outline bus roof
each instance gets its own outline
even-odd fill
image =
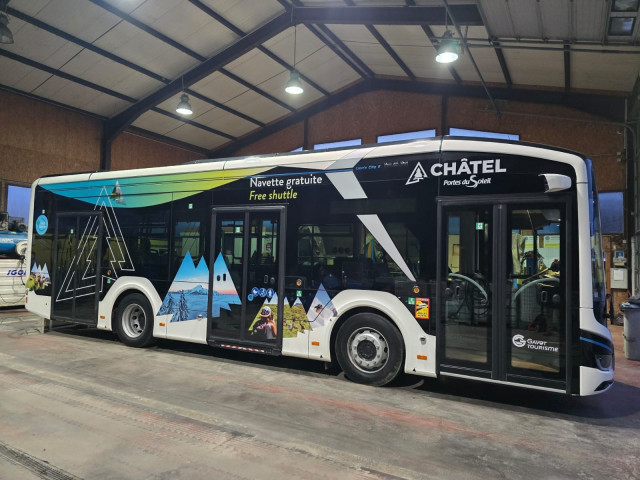
[[[577,171],[577,182],[586,181],[581,173],[586,157],[576,152],[556,147],[532,143],[508,140],[465,137],[442,136],[416,140],[384,143],[344,148],[338,148],[316,151],[306,151],[256,155],[218,159],[203,159],[177,165],[126,170],[86,172],[42,177],[34,182],[34,186],[48,184],[106,179],[116,179],[124,176],[131,177],[207,171],[232,170],[243,168],[285,166],[303,168],[312,164],[314,169],[326,170],[339,161],[347,160],[353,163],[365,158],[371,158],[453,151],[466,152],[485,152],[491,154],[506,154],[527,156],[552,160],[572,164]]]

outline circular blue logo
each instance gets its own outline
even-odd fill
[[[259,293],[259,289],[257,287],[253,287],[251,291],[251,294],[255,296],[257,296]]]
[[[265,297],[267,293],[266,289],[265,288],[261,288],[259,292],[260,297]]]
[[[48,218],[44,215],[40,215],[36,220],[35,224],[36,232],[40,235],[45,234],[48,229]]]
[[[268,298],[272,298],[274,295],[274,290],[270,288],[270,289],[267,290],[266,295]]]
[[[253,301],[254,297],[254,295],[250,294],[248,296],[248,301]]]

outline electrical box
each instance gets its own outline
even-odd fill
[[[623,289],[627,290],[628,286],[627,269],[625,268],[610,268],[610,288],[615,289]]]

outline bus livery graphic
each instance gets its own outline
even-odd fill
[[[431,377],[450,376],[578,395],[606,392],[613,382],[613,346],[604,315],[605,290],[598,202],[592,162],[580,154],[549,147],[522,143],[443,137],[395,144],[195,162],[178,166],[45,177],[33,183],[28,255],[30,273],[27,309],[48,318],[74,322],[114,331],[125,344],[142,348],[160,337],[221,347],[338,363],[350,380],[372,385],[385,385],[402,372]]]

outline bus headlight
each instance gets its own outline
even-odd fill
[[[582,365],[591,368],[596,368],[602,371],[608,371],[613,370],[615,361],[613,346],[609,340],[601,337],[592,335],[588,337],[584,335],[580,337],[582,350]]]
[[[597,367],[601,370],[608,370],[612,367],[613,361],[613,355],[608,353],[606,354],[596,354],[595,357]]]

